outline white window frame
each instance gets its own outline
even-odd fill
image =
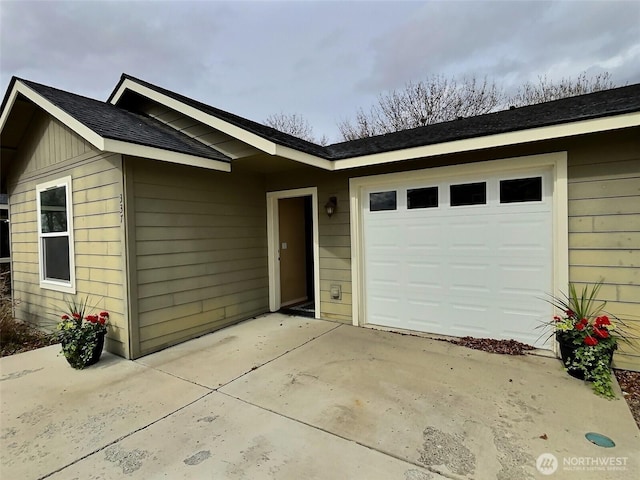
[[[3,221],[7,223],[8,226],[9,224],[9,208],[8,204],[4,203],[0,203],[0,210],[4,210],[7,211],[7,219],[5,220],[1,220],[0,218],[0,222]],[[4,264],[12,262],[11,261],[11,254],[9,251],[9,257],[0,257],[0,264]],[[9,232],[9,238],[10,236],[10,230]]]
[[[76,289],[75,268],[73,216],[72,189],[72,179],[70,175],[59,179],[36,185],[37,226],[38,238],[39,266],[39,271],[40,287],[65,293],[76,294]],[[41,214],[40,193],[47,190],[60,187],[65,187],[67,215],[67,232],[42,233]],[[70,281],[48,279],[45,277],[44,256],[43,239],[49,237],[64,237],[68,237],[69,253],[69,263]]]

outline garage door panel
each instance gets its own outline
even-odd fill
[[[420,289],[418,288],[441,289],[441,283],[439,279],[442,275],[443,266],[441,262],[413,262],[409,259],[407,262],[407,274],[406,285],[411,292],[413,288]]]
[[[542,176],[544,188],[541,201],[500,203],[499,183],[503,179],[515,178],[513,174],[502,176],[498,173],[482,178],[448,178],[424,184],[440,190],[439,202],[427,208],[407,209],[406,197],[408,188],[420,188],[413,178],[411,186],[391,183],[376,191],[395,192],[397,202],[395,210],[369,212],[368,191],[363,192],[364,291],[366,323],[447,335],[511,338],[540,346],[544,343],[535,327],[551,314],[551,307],[543,301],[547,293],[552,291],[552,202],[549,172],[532,171],[521,178]],[[450,207],[450,185],[486,182],[486,204]]]

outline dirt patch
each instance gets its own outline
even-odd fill
[[[440,339],[443,341],[462,346],[491,353],[514,355],[524,355],[527,351],[536,350],[533,346],[519,342],[515,340],[501,340],[486,338],[476,338],[468,336],[454,339]]]

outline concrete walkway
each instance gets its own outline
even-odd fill
[[[608,401],[595,396],[587,385],[566,375],[557,359],[530,356],[514,357],[488,354],[433,340],[272,313],[132,362],[105,353],[99,364],[82,371],[72,370],[54,346],[1,359],[0,479],[151,479],[155,478],[232,479],[397,479],[401,480],[566,478],[571,479],[636,479],[640,473],[640,434],[623,399]],[[606,449],[590,444],[583,435],[592,431],[612,437],[617,446]],[[536,468],[536,460],[544,453],[542,469],[546,476]]]

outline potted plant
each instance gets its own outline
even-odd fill
[[[548,322],[544,322],[544,326],[551,329],[550,337],[554,335],[559,344],[562,361],[569,374],[577,378],[592,382],[592,387],[595,393],[607,398],[615,398],[612,386],[611,365],[614,352],[618,347],[618,341],[628,341],[624,331],[624,323],[613,315],[604,311],[606,302],[595,299],[602,285],[601,281],[592,286],[586,285],[579,292],[574,284],[569,284],[569,293],[560,297],[551,296],[549,302],[561,313]]]
[[[77,302],[73,300],[67,302],[68,313],[61,314],[61,319],[57,326],[57,335],[62,347],[62,353],[73,368],[82,369],[90,365],[97,363],[100,358],[104,345],[104,340],[107,329],[107,324],[109,316],[108,312],[103,311],[96,315],[94,314],[86,315],[88,301],[88,297],[83,301]]]

